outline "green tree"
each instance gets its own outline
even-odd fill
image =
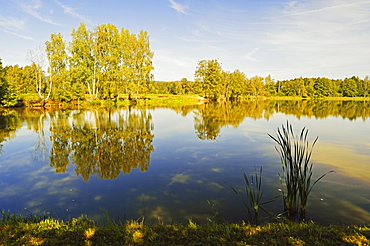
[[[182,83],[180,81],[176,81],[174,82],[170,82],[170,93],[175,95],[179,94],[183,94],[183,90]]]
[[[204,97],[208,98],[217,99],[221,96],[221,73],[222,71],[221,66],[217,59],[213,59],[215,60],[203,60],[198,62],[198,65],[195,72],[195,81],[201,84],[201,89],[204,96]]]
[[[231,73],[228,71],[221,71],[220,91],[221,95],[219,96],[226,99],[230,99],[231,95],[231,90],[232,82],[233,82],[231,77]]]
[[[363,88],[364,92],[363,96],[366,97],[368,97],[370,94],[370,80],[369,76],[366,76],[363,80]]]
[[[192,84],[186,79],[188,78],[182,78],[180,81],[182,89],[182,94],[185,94],[194,93],[192,86]]]
[[[98,78],[101,82],[99,90],[100,90],[102,95],[104,99],[109,99],[114,97],[116,93],[115,88],[116,90],[115,84],[119,69],[119,62],[120,58],[119,53],[119,34],[118,30],[115,25],[109,23],[100,25],[95,28],[94,39],[95,44],[94,47],[95,48],[94,53],[96,57],[97,61],[98,74]]]
[[[246,87],[246,93],[247,95],[251,95],[255,97],[256,97],[262,94],[264,86],[264,79],[263,77],[255,76],[247,80]]]
[[[67,59],[66,46],[63,37],[60,33],[51,34],[50,41],[45,41],[47,58],[49,62],[49,70],[48,68],[50,84],[54,86],[55,89],[53,94],[53,98],[56,99],[69,101],[71,98],[71,86],[70,82],[67,78]]]
[[[265,79],[264,88],[264,92],[266,96],[275,96],[277,93],[277,83],[275,83],[273,79],[272,80],[271,75],[268,75]]]
[[[281,81],[280,84],[281,82],[280,93],[281,91],[282,95],[289,96],[297,96],[306,97],[307,95],[307,93],[305,87],[305,82],[303,78],[301,77],[296,79]]]
[[[152,65],[152,60],[154,53],[150,49],[149,36],[147,32],[141,30],[138,35],[129,35],[126,30],[125,34],[126,38],[126,42],[123,43],[127,49],[124,59],[125,63],[124,71],[126,72],[127,84],[126,89],[128,98],[135,93],[137,98],[139,93],[144,93],[145,95],[148,91],[150,82],[153,80],[153,76],[151,72],[154,68]]]
[[[14,106],[17,102],[18,97],[17,94],[16,89],[14,84],[8,82],[5,78],[5,70],[2,65],[2,61],[0,58],[0,105],[5,107]]]
[[[336,94],[336,90],[335,85],[333,81],[327,78],[320,78],[320,77],[316,79],[314,84],[315,96],[318,97],[333,96]]]
[[[353,78],[345,78],[342,82],[340,86],[340,90],[342,94],[342,96],[347,97],[354,97],[358,95],[358,84],[357,79],[352,77]]]
[[[18,90],[20,94],[26,94],[35,93],[34,85],[33,81],[35,81],[36,77],[34,66],[33,68],[32,65],[28,65],[23,67],[23,74],[21,82],[20,82]]]
[[[356,96],[362,97],[367,96],[368,92],[368,81],[363,80],[358,77],[354,76],[350,79],[352,79],[356,82],[357,92]]]
[[[7,82],[9,84],[13,85],[13,86],[18,93],[22,88],[23,82],[22,84],[23,76],[23,68],[22,68],[17,65],[14,66],[7,66],[5,67],[3,72],[4,74],[4,78]]]
[[[313,78],[304,78],[304,84],[306,91],[308,97],[314,97],[315,95],[315,87],[314,89],[315,83],[315,79]]]
[[[89,95],[90,99],[96,99],[98,95],[98,83],[96,75],[96,71],[95,67],[96,63],[96,59],[94,55],[94,45],[91,31],[89,31],[84,23],[80,23],[80,25],[77,29],[73,29],[71,35],[72,39],[68,46],[68,49],[70,53],[69,61],[70,75],[73,83],[72,87],[74,93],[74,97],[78,99],[83,98],[85,91],[85,87]]]
[[[136,34],[131,34],[129,30],[122,28],[120,34],[121,51],[120,72],[120,77],[119,84],[120,82],[120,87],[123,91],[122,92],[126,94],[127,99],[131,99],[132,95],[135,94],[136,88],[136,84],[134,79],[135,75],[135,68],[134,61],[135,57],[134,46],[136,42]]]

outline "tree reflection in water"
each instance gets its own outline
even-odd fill
[[[1,143],[10,139],[16,136],[16,130],[21,127],[20,122],[20,120],[16,111],[7,109],[5,110],[0,110],[0,156],[2,153],[2,147],[3,145]]]
[[[116,179],[121,173],[126,174],[137,168],[143,171],[148,170],[150,163],[150,155],[155,150],[152,143],[154,139],[152,117],[148,109],[130,108],[124,109],[96,109],[84,110],[46,111],[27,108],[20,110],[7,109],[0,111],[0,155],[2,150],[1,143],[15,137],[17,130],[24,124],[39,135],[35,149],[35,157],[41,156],[44,161],[48,160],[57,173],[67,173],[67,167],[74,164],[76,174],[87,182],[93,174],[102,179]],[[262,118],[268,119],[276,113],[282,113],[288,115],[321,118],[332,116],[353,120],[360,118],[364,120],[370,117],[370,101],[304,100],[250,100],[241,102],[218,102],[187,106],[169,107],[184,116],[190,113],[194,113],[194,127],[197,137],[202,140],[215,140],[220,136],[221,128],[229,126],[238,127],[246,117],[255,119]],[[49,135],[50,147],[47,140]],[[46,129],[49,122],[49,131]]]
[[[116,179],[121,173],[125,174],[130,173],[132,169],[138,168],[142,171],[147,171],[150,164],[150,155],[154,150],[152,143],[154,136],[152,133],[153,128],[151,114],[144,109],[138,110],[110,110],[97,110],[62,112],[60,111],[50,114],[50,138],[51,142],[50,159],[50,166],[54,167],[57,173],[63,173],[67,171],[67,167],[72,163],[76,165],[75,170],[77,175],[88,181],[91,176],[96,174],[98,178],[107,179]]]
[[[370,116],[370,101],[334,101],[326,100],[283,100],[279,101],[267,100],[250,100],[241,102],[218,102],[199,105],[194,111],[195,115],[194,120],[194,128],[199,139],[204,140],[215,140],[219,137],[221,128],[228,126],[238,127],[244,120],[247,117],[255,119],[262,118],[269,119],[275,113],[283,113],[287,115],[294,115],[298,118],[304,116],[308,117],[323,118],[330,116],[340,116],[345,119],[354,120],[361,117],[364,120]]]

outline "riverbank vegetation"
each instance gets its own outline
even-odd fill
[[[221,63],[217,60],[200,60],[194,72],[194,82],[182,77],[179,81],[165,82],[155,81],[152,72],[154,68],[152,61],[154,54],[150,48],[149,36],[147,32],[142,30],[137,35],[124,28],[119,29],[111,23],[95,26],[93,30],[89,30],[83,22],[77,29],[73,29],[70,35],[70,41],[66,42],[62,34],[58,33],[51,34],[46,42],[28,53],[30,64],[23,67],[16,65],[3,67],[0,58],[0,106],[7,107],[17,105],[21,101],[26,101],[44,106],[49,102],[57,103],[72,102],[79,103],[87,101],[113,100],[115,105],[124,100],[135,101],[147,98],[147,94],[194,95],[211,100],[241,100],[246,98],[273,97],[321,98],[328,97],[356,97],[367,98],[370,94],[370,80],[368,76],[361,78],[354,76],[343,79],[331,79],[322,77],[314,78],[297,78],[286,80],[275,80],[269,75],[265,77],[255,76],[249,77],[239,69],[232,71],[223,71]]]
[[[322,226],[312,222],[304,223],[281,222],[253,225],[244,222],[236,223],[217,223],[213,221],[203,224],[196,224],[190,220],[187,224],[167,224],[159,223],[151,225],[145,224],[143,219],[136,221],[115,222],[113,219],[107,218],[105,223],[99,225],[85,216],[67,221],[62,221],[48,217],[31,215],[30,216],[16,215],[2,210],[0,222],[0,245],[7,245],[337,245],[370,245],[370,228],[366,226],[342,226],[336,225]]]

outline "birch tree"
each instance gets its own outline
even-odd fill
[[[117,73],[119,69],[119,43],[118,45],[119,38],[119,34],[118,30],[114,24],[108,23],[96,27],[94,35],[94,53],[96,57],[97,61],[97,67],[100,72],[98,75],[101,81],[101,85],[100,89],[102,92],[104,98],[109,99],[115,96],[114,86],[116,78],[118,75]]]
[[[48,70],[49,74],[50,87],[52,87],[53,83],[56,90],[54,94],[55,99],[67,100],[70,99],[70,85],[68,80],[66,80],[67,59],[66,46],[63,37],[59,32],[55,34],[51,34],[50,41],[45,41],[47,58],[49,62],[49,66]],[[48,98],[49,97],[52,90],[49,90]]]
[[[74,85],[74,89],[80,88],[81,91],[85,86],[89,95],[90,99],[96,99],[98,95],[98,83],[95,66],[96,60],[93,51],[94,44],[92,38],[92,33],[86,27],[85,23],[80,23],[80,25],[77,29],[73,29],[71,35],[72,39],[68,46],[68,50],[70,53],[69,63],[70,69],[70,73],[73,81],[75,81]]]
[[[48,99],[49,99],[51,93],[52,85],[52,81],[46,81],[45,77],[45,73],[44,68],[45,70],[46,60],[45,49],[43,45],[39,44],[36,48],[35,50],[29,50],[27,56],[29,60],[32,63],[31,66],[33,68],[35,76],[34,75],[35,90],[37,93],[41,102],[42,102],[43,106]]]

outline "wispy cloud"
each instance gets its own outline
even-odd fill
[[[321,5],[315,6],[318,8],[314,8],[310,10],[306,10],[302,9],[303,4],[300,4],[296,1],[293,1],[286,3],[287,8],[286,15],[301,15],[315,13],[328,11],[338,9],[345,9],[361,5],[368,4],[369,4],[369,1],[359,1],[343,2],[337,1],[336,3],[340,3],[339,4],[335,4],[334,1],[332,5],[328,6],[319,6]],[[320,3],[325,4],[325,1]]]
[[[258,48],[254,48],[253,50],[243,57],[244,59],[256,62],[257,61],[254,57],[253,59],[253,55],[260,49]]]
[[[0,29],[1,30],[12,35],[25,39],[30,40],[34,40],[34,38],[24,35],[21,34],[13,31],[8,30],[1,28]]]
[[[54,1],[63,9],[64,13],[65,13],[73,17],[75,17],[87,23],[92,24],[92,21],[87,17],[79,13],[78,13],[76,9],[70,6],[65,5],[56,0]]]
[[[14,17],[6,16],[7,17],[0,15],[0,26],[10,30],[24,30],[25,22],[27,22],[23,19],[19,19]]]
[[[221,37],[222,35],[222,34],[219,30],[223,28],[218,27],[220,26],[210,24],[203,22],[198,22],[200,21],[196,22],[196,26],[200,27],[194,32],[193,30],[193,33],[199,35],[197,36],[201,36],[201,33],[206,32],[208,33],[217,35]],[[202,32],[200,32],[201,30]]]
[[[334,71],[336,67],[341,68],[346,67],[347,73],[356,73],[358,60],[368,64],[367,58],[363,53],[370,53],[370,46],[368,45],[370,25],[370,21],[365,21],[370,19],[370,1],[336,0],[323,1],[319,0],[310,0],[305,2],[293,1],[286,4],[286,8],[277,14],[274,23],[271,23],[268,34],[267,43],[271,45],[276,53],[290,65],[285,64],[286,69],[308,71],[307,73],[321,73],[321,76],[330,76],[330,74],[322,74],[326,71]]]
[[[19,31],[23,31],[25,28],[25,23],[26,23],[25,19],[21,19],[13,17],[7,16],[6,17],[1,15],[0,16],[0,30],[2,30],[2,31],[16,36],[25,39],[29,40],[33,40],[33,38],[20,34]]]
[[[186,42],[197,43],[214,43],[219,41],[209,38],[203,38],[197,35],[194,35],[196,37],[184,37],[174,34],[174,36],[178,39]],[[192,33],[194,34],[194,32]]]
[[[24,1],[16,2],[18,6],[21,11],[26,13],[44,22],[54,25],[60,25],[49,18],[45,17],[47,15],[46,11],[47,12],[43,7],[44,7],[41,1],[39,0],[33,0],[29,2],[28,3]],[[49,11],[49,13],[51,12],[53,11]]]
[[[171,5],[170,7],[176,10],[178,13],[187,14],[186,11],[186,10],[188,7],[189,6],[182,5],[178,3],[177,4],[174,0],[170,0],[168,1],[172,4]]]
[[[196,60],[185,57],[181,57],[175,58],[173,56],[169,56],[168,54],[166,55],[156,55],[155,58],[158,61],[164,62],[166,63],[175,65],[179,67],[188,67],[192,68],[196,62]],[[162,52],[165,53],[166,53],[166,51]]]

